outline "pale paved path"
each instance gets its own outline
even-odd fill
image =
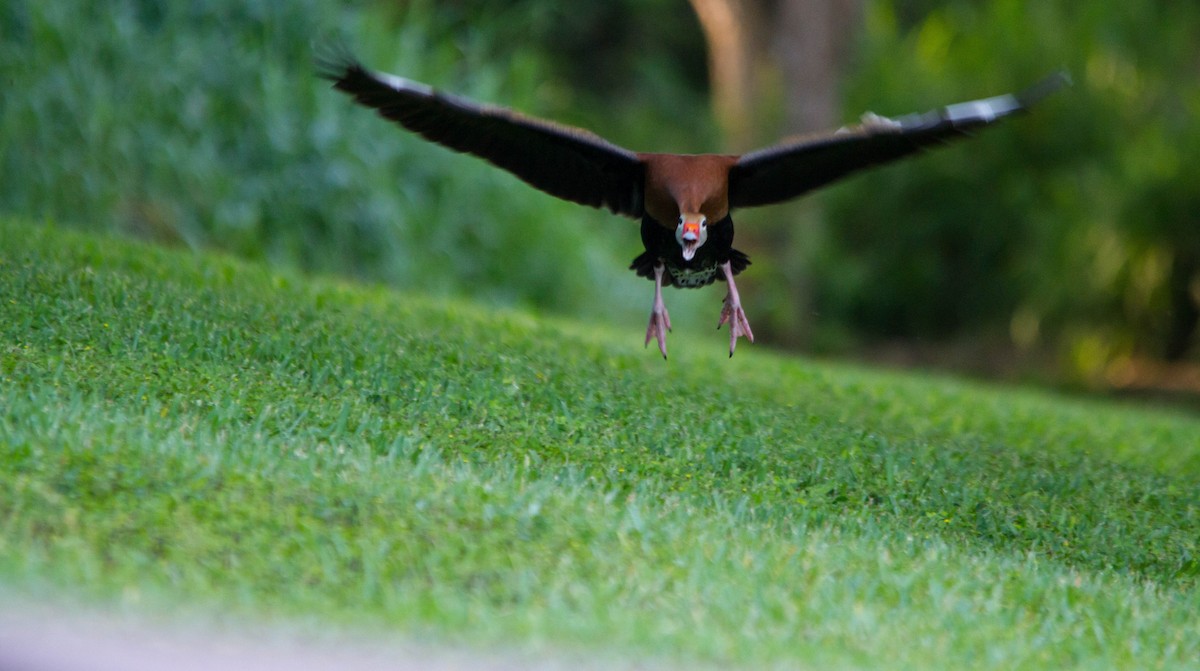
[[[525,654],[451,650],[410,642],[395,642],[343,635],[316,636],[268,628],[212,626],[185,627],[179,624],[156,624],[123,616],[110,617],[44,608],[15,608],[0,604],[0,671],[429,671],[584,671],[618,669],[663,669],[660,665],[647,666],[629,662],[603,661],[577,655],[554,658]]]

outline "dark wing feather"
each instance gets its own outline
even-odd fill
[[[532,186],[557,197],[593,207],[606,207],[614,212],[632,217],[642,217],[644,166],[636,154],[610,143],[588,131],[525,116],[501,107],[479,105],[467,99],[442,93],[420,83],[368,70],[350,56],[343,54],[320,64],[322,76],[333,81],[335,88],[351,95],[359,103],[429,140],[454,150],[478,156],[512,173]]]
[[[730,207],[750,207],[786,201],[860,170],[899,159],[923,149],[947,143],[1008,116],[1022,112],[1069,81],[1064,73],[1057,73],[1020,94],[1000,96],[952,105],[922,114],[912,114],[894,120],[866,114],[861,125],[821,136],[804,138],[743,155],[730,170]]]

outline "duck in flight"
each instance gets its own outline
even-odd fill
[[[734,278],[751,263],[746,255],[734,247],[733,209],[785,202],[868,167],[884,164],[948,142],[1022,112],[1067,82],[1066,74],[1056,73],[1025,91],[945,106],[928,112],[890,118],[867,113],[857,125],[822,134],[802,136],[742,155],[644,153],[627,150],[589,131],[528,116],[503,107],[480,104],[408,79],[369,70],[346,52],[320,62],[320,74],[360,104],[430,141],[483,159],[510,172],[533,187],[560,198],[640,220],[644,252],[633,260],[630,269],[654,282],[654,297],[644,344],[655,339],[664,359],[667,355],[666,336],[672,325],[661,293],[664,286],[699,288],[721,280],[727,288],[717,328],[729,323],[731,358],[739,337],[754,339]]]

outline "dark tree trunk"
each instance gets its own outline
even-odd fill
[[[826,130],[840,125],[839,83],[861,13],[860,0],[786,0],[776,3],[775,17],[771,24],[775,28],[771,41],[783,75],[786,133],[800,133]]]
[[[1169,331],[1166,336],[1164,356],[1168,361],[1179,361],[1186,357],[1195,344],[1196,329],[1200,319],[1200,261],[1198,257],[1181,253],[1176,259],[1169,281],[1169,298],[1171,307]]]

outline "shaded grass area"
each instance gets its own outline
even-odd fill
[[[631,654],[725,663],[910,668],[1182,667],[1200,656],[1197,542],[1200,537],[1200,420],[1188,415],[806,361],[747,347],[727,361],[721,334],[675,332],[669,363],[639,346],[640,323],[620,332],[272,271],[220,257],[193,255],[6,221],[0,233],[0,580],[20,589],[62,591],[108,602],[188,603],[260,616],[299,616],[466,641],[621,648]]]

